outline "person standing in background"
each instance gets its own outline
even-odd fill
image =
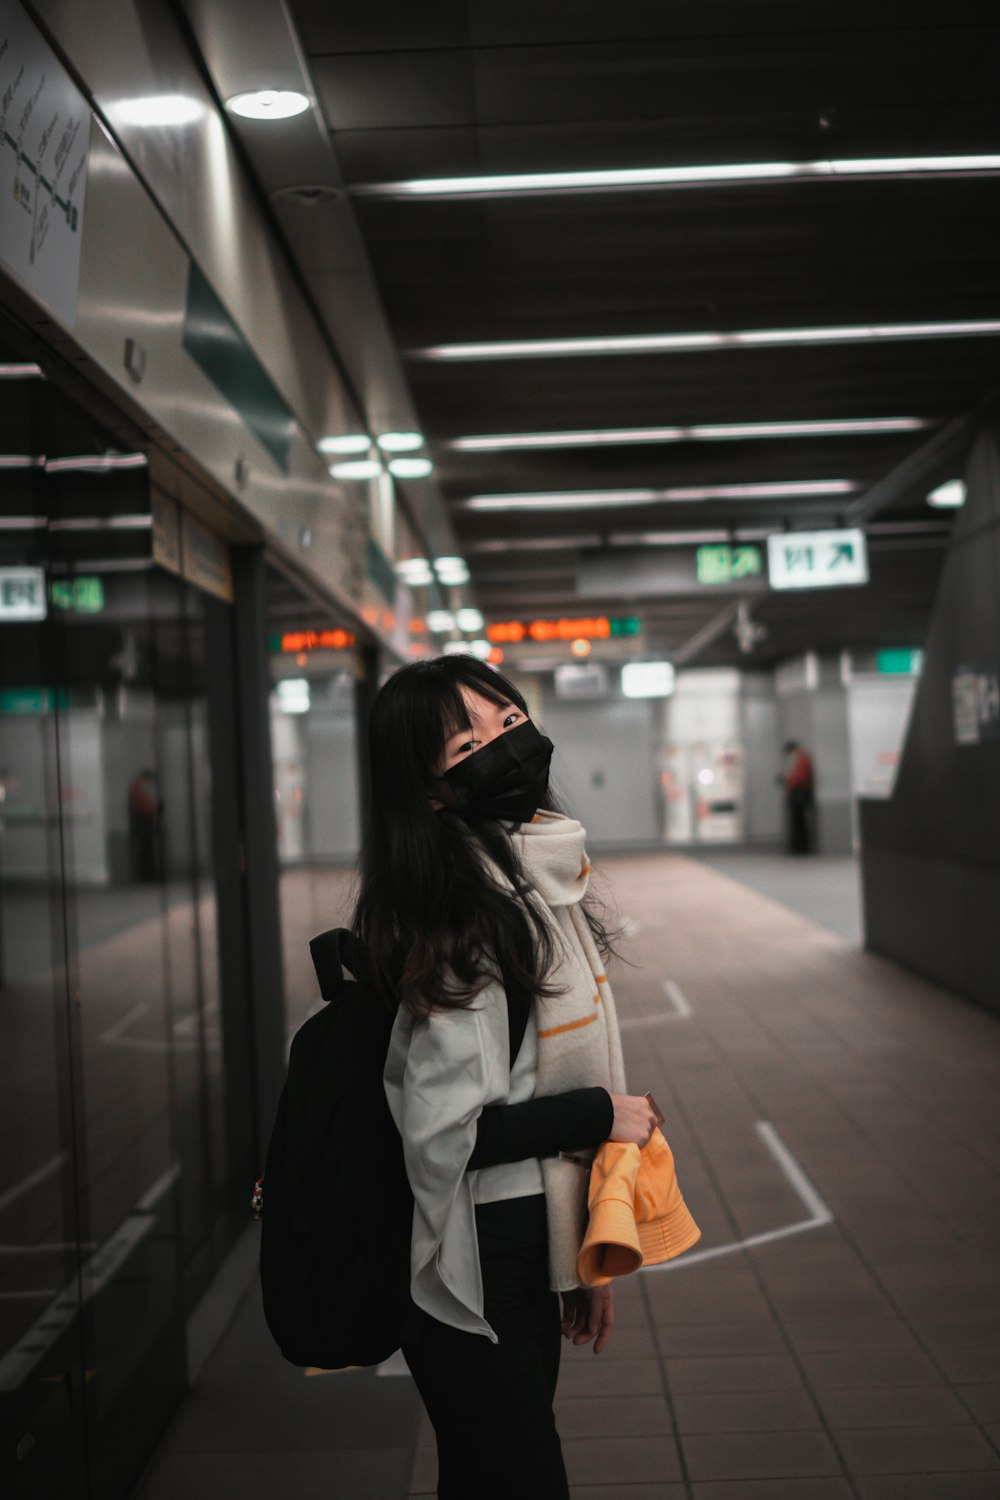
[[[814,823],[814,768],[811,756],[797,741],[789,739],[782,747],[786,758],[785,771],[778,777],[785,794],[788,852],[792,854],[805,854],[812,851]]]

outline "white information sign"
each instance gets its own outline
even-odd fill
[[[35,567],[26,566],[0,568],[0,621],[29,621],[46,619],[47,605],[44,569]]]
[[[769,583],[773,589],[801,589],[864,584],[868,582],[867,554],[864,533],[858,529],[811,532],[787,532],[768,536]]]
[[[90,127],[90,107],[16,0],[0,0],[0,258],[69,328],[75,324]]]

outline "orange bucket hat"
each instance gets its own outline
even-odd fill
[[[607,1141],[597,1150],[591,1167],[588,1202],[589,1222],[576,1267],[583,1286],[606,1286],[614,1277],[629,1274],[642,1266],[662,1263],[683,1253],[702,1235],[679,1191],[673,1153],[658,1127],[642,1151],[633,1143]]]

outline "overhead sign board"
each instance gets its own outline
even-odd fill
[[[639,636],[642,625],[637,617],[608,617],[600,616],[543,620],[495,622],[486,628],[486,637],[494,644],[518,644],[527,640],[539,642],[571,641],[577,639],[596,640]]]
[[[32,621],[45,620],[47,613],[45,574],[43,568],[26,566],[0,568],[0,621]]]
[[[768,537],[768,561],[770,586],[775,589],[802,589],[864,585],[868,582],[867,554],[864,533],[859,529],[777,533]]]
[[[763,557],[759,547],[748,545],[702,545],[696,549],[696,568],[698,583],[708,586],[730,585],[761,576],[763,572]]]

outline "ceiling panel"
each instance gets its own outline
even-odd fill
[[[471,512],[461,503],[471,495],[845,478],[870,487],[915,455],[934,433],[463,454],[448,445],[462,435],[784,420],[916,416],[947,423],[1000,387],[1000,338],[465,363],[421,359],[424,346],[485,340],[1000,318],[997,177],[973,179],[834,182],[410,203],[355,196],[352,201],[445,496],[485,609],[576,610],[576,548],[639,530],[735,530],[836,522],[846,511],[842,501],[757,499],[563,511]],[[421,7],[379,3],[347,18],[319,0],[291,0],[347,186],[476,173],[997,152],[1000,139],[1000,13],[980,2],[802,5],[799,0],[686,0],[548,5],[515,0],[457,0]],[[754,597],[753,613],[770,631],[751,659],[762,664],[803,650],[879,644],[920,645],[943,555],[944,533],[872,535],[872,585],[862,590]],[[730,604],[706,593],[640,601],[649,643],[676,650]],[[921,470],[890,494],[886,519],[947,527],[947,517],[927,507]],[[743,660],[728,626],[698,660]],[[601,601],[611,611],[641,606],[625,593]],[[313,237],[308,261],[321,279],[321,239]]]

